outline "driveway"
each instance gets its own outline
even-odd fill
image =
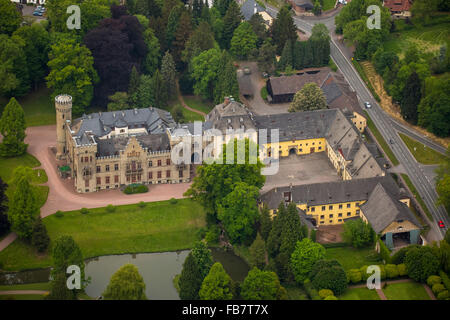
[[[57,163],[50,149],[56,145],[56,136],[55,125],[50,126],[30,127],[26,130],[27,137],[24,142],[29,143],[28,152],[34,156],[41,162],[41,166],[46,172],[48,177],[48,181],[45,185],[49,185],[49,195],[46,203],[41,209],[41,216],[45,217],[54,213],[59,210],[64,211],[77,210],[83,207],[90,208],[104,207],[109,204],[116,205],[121,205],[137,203],[141,201],[150,202],[166,200],[173,198],[183,198],[183,194],[189,187],[192,183],[149,185],[149,192],[144,194],[126,195],[118,190],[104,190],[97,192],[86,194],[80,194],[75,191],[71,180],[64,180],[60,178],[57,169]]]

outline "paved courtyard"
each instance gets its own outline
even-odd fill
[[[149,202],[167,200],[171,198],[183,198],[183,194],[189,187],[191,183],[150,185],[148,193],[131,195],[126,195],[118,190],[104,190],[97,192],[86,194],[80,194],[75,192],[71,179],[62,180],[59,176],[55,159],[49,148],[56,146],[56,136],[55,125],[50,126],[32,127],[27,128],[26,132],[27,136],[25,142],[29,145],[28,152],[34,156],[41,162],[41,166],[46,172],[48,176],[48,181],[45,185],[49,186],[49,195],[46,203],[41,209],[41,216],[44,217],[52,214],[59,210],[64,211],[77,210],[83,207],[90,208],[103,207],[109,204],[116,205],[120,205],[136,203],[142,201]]]
[[[303,156],[291,155],[288,157],[280,159],[279,168],[277,175],[266,176],[266,183],[260,192],[264,192],[278,186],[285,186],[290,184],[297,185],[337,181],[341,181],[341,179],[324,152],[302,155]]]

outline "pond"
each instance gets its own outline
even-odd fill
[[[112,275],[122,266],[128,263],[135,265],[138,269],[146,284],[146,295],[148,299],[159,300],[179,300],[178,293],[173,284],[173,279],[176,275],[181,273],[183,263],[189,252],[189,250],[174,252],[152,253],[133,254],[115,255],[103,256],[86,260],[85,273],[87,277],[91,277],[91,281],[84,291],[90,296],[96,298],[102,295],[106,288]],[[211,248],[212,254],[214,261],[220,262],[233,280],[242,282],[249,271],[249,267],[246,262],[232,252],[217,248]],[[14,273],[8,273],[0,274],[0,284],[14,284],[44,282],[48,281],[50,273],[50,269],[39,269]]]

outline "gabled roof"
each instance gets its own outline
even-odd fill
[[[412,0],[384,0],[384,6],[390,9],[391,13],[393,10],[394,12],[409,11],[412,5]]]
[[[269,79],[273,95],[277,95],[294,94],[303,88],[304,85],[308,83],[314,82],[320,87],[327,77],[331,70],[331,69],[327,67],[321,68],[315,68],[305,69],[300,72],[294,75],[289,76],[271,77]]]
[[[250,20],[251,18],[255,13],[255,7],[256,9],[256,13],[262,12],[266,10],[261,6],[254,0],[246,0],[241,7],[241,13],[245,20]]]
[[[385,189],[382,184],[377,184],[370,196],[367,202],[362,205],[361,209],[364,215],[369,222],[376,233],[380,233],[393,222],[403,220],[408,220],[419,228],[421,226],[414,215],[408,207],[407,205],[393,198]]]
[[[128,144],[131,138],[129,137],[113,137],[115,138],[103,139],[97,139],[97,156],[101,157],[119,155],[119,152],[124,150]],[[143,148],[146,148],[148,152],[166,151],[170,150],[170,142],[168,137],[166,133],[161,133],[159,134],[155,134],[143,135],[135,136],[136,139]]]
[[[306,9],[312,9],[314,6],[312,2],[312,0],[295,0],[293,1],[296,6],[302,7]]]

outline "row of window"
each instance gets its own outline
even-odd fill
[[[141,169],[141,163],[133,161],[131,162],[133,163],[125,165],[127,170],[133,169],[134,171],[137,167],[137,169]],[[110,172],[110,165],[105,165],[105,172]],[[119,164],[114,164],[114,171],[118,171],[119,169]],[[96,166],[96,171],[97,173],[101,173],[101,166]],[[157,160],[157,167],[162,166],[162,160]],[[167,166],[171,164],[171,160],[166,158],[166,162],[165,162]],[[148,166],[149,167],[153,167],[153,161],[149,161]],[[88,157],[85,157],[85,162],[88,162]],[[82,160],[81,162],[83,162],[83,157]],[[92,162],[92,158],[91,156],[91,160]]]
[[[334,214],[329,214],[328,217],[330,219],[332,219],[334,216]],[[338,213],[338,218],[343,217],[343,213]],[[352,216],[351,215],[351,212],[347,212],[346,215],[348,217]],[[325,219],[325,215],[321,215],[320,218],[321,220]],[[356,210],[356,215],[359,215],[360,211],[361,210]]]
[[[311,212],[315,212],[315,207],[309,207],[309,211]],[[329,205],[328,208],[329,210],[333,210],[334,205]],[[326,206],[322,206],[321,209],[321,211],[326,211]],[[347,203],[346,206],[347,208],[351,208],[351,203]],[[339,209],[343,209],[343,204],[340,204],[338,205]],[[358,207],[359,205],[359,204],[357,201],[355,204],[355,207]]]
[[[142,175],[140,174],[132,174],[130,175],[126,175],[127,182],[138,182],[142,181]],[[158,171],[156,176],[157,180],[162,178],[162,171]],[[106,176],[105,179],[105,184],[109,184],[111,183],[110,176]],[[96,181],[97,185],[100,185],[102,182],[102,178],[97,176]],[[171,171],[167,169],[166,173],[165,178],[170,178],[171,176]],[[114,179],[114,183],[119,183],[119,176],[115,174]],[[153,172],[149,172],[148,175],[148,179],[150,180],[154,178],[153,176]],[[179,170],[179,178],[183,178],[183,170]]]

